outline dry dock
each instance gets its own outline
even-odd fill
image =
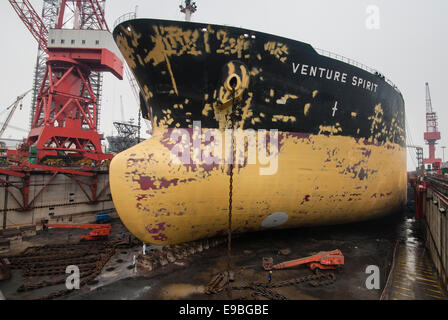
[[[154,266],[154,270],[149,271],[134,263],[134,257],[141,255],[141,243],[134,239],[131,244],[125,243],[116,246],[102,266],[100,271],[83,283],[80,290],[60,294],[64,289],[63,282],[34,290],[33,285],[55,279],[55,276],[32,274],[31,270],[13,268],[11,280],[0,281],[0,289],[7,299],[37,299],[44,298],[67,299],[266,299],[359,299],[366,300],[389,299],[446,299],[431,259],[424,245],[424,234],[423,222],[415,219],[415,212],[409,207],[400,212],[381,219],[345,225],[249,233],[234,237],[232,244],[232,268],[234,275],[231,294],[226,290],[211,294],[205,294],[208,285],[213,276],[226,270],[226,239],[211,240],[195,249],[189,249],[185,257],[172,257],[173,261],[163,260]],[[339,248],[345,256],[345,264],[342,270],[334,273],[335,279],[315,288],[305,281],[295,283],[293,279],[302,279],[314,275],[306,266],[273,271],[272,284],[268,283],[267,272],[261,267],[262,257],[271,256],[277,262],[303,257],[315,253]],[[28,240],[34,245],[49,245],[40,255],[49,254],[59,244],[66,250],[76,250],[81,245],[78,240],[83,231],[52,230],[39,232]],[[127,239],[128,233],[119,220],[113,220],[112,234],[106,243],[116,243]],[[370,274],[366,270],[368,266],[377,266],[379,270],[379,289],[368,289],[366,283]],[[86,245],[98,255],[107,254],[109,249],[100,241]],[[157,247],[148,247],[147,256],[162,258]],[[30,290],[18,290],[26,284]],[[66,276],[62,270],[58,276]]]

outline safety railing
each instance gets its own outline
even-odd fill
[[[137,16],[136,12],[130,12],[121,16],[115,20],[113,28],[115,29],[116,26],[121,23],[128,20],[136,19],[137,17]]]
[[[354,66],[364,70],[372,74],[377,76],[382,79],[394,88],[397,92],[401,94],[401,93],[397,86],[389,79],[376,70],[355,60],[351,59],[335,53],[325,50],[317,48],[314,48],[319,54],[327,57],[335,59]]]

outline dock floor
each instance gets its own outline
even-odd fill
[[[270,289],[274,298],[282,297],[291,300],[341,300],[416,299],[447,299],[440,286],[431,261],[423,245],[423,235],[422,224],[414,218],[415,213],[407,207],[401,212],[374,220],[342,225],[284,230],[275,230],[237,235],[232,239],[232,268],[235,276],[234,287],[241,287],[256,283],[268,283],[268,275],[261,265],[263,257],[272,257],[276,263],[303,257],[322,251],[340,249],[345,257],[345,264],[341,272],[335,273],[336,280],[328,285],[316,287],[304,282]],[[218,293],[209,295],[205,293],[208,283],[219,272],[225,271],[227,266],[226,243],[188,256],[148,272],[135,268],[133,264],[134,256],[142,250],[140,245],[128,249],[118,250],[106,265],[94,283],[89,283],[59,299],[91,299],[95,300],[112,299],[122,300],[183,299],[213,300],[229,299],[226,290]],[[6,281],[0,281],[0,290],[7,299],[37,299],[61,288],[55,286],[27,292],[18,292],[17,288],[25,281],[41,281],[45,278],[25,279],[18,270],[13,270],[13,279]],[[40,245],[59,242],[69,245],[79,238],[77,231],[52,230],[40,234],[28,240],[28,245]],[[285,282],[313,274],[305,265],[273,272],[272,283]],[[368,288],[367,283],[370,274],[367,270],[371,266],[377,266],[379,271],[379,289]],[[266,297],[254,296],[253,288],[245,290],[233,290],[231,299],[262,299]],[[119,238],[127,231],[119,221],[114,221],[111,238]]]
[[[388,297],[389,300],[448,300],[440,286],[437,273],[433,263],[429,256],[428,252],[420,241],[421,239],[411,237],[406,241],[399,243],[394,260],[394,265],[391,272],[391,282]]]
[[[414,213],[410,210],[406,209],[397,214],[374,220],[346,225],[251,233],[238,236],[232,242],[232,259],[235,276],[234,287],[243,286],[248,283],[268,283],[267,273],[261,267],[262,257],[271,256],[277,263],[305,256],[321,251],[341,249],[346,259],[342,272],[336,274],[336,281],[330,285],[316,288],[304,283],[272,289],[275,293],[292,300],[338,299],[359,300],[377,300],[381,298],[388,278],[393,281],[394,286],[391,290],[390,299],[446,299],[438,286],[438,280],[435,274],[428,274],[431,264],[420,241],[422,233],[421,223],[414,218]],[[140,270],[131,278],[121,280],[90,292],[81,291],[67,298],[72,299],[218,299],[229,299],[226,290],[216,294],[208,295],[203,292],[216,271],[225,271],[226,261],[226,246],[222,245],[189,257],[178,263],[168,265],[146,274]],[[312,273],[304,265],[295,268],[273,271],[273,283],[305,276]],[[369,289],[366,286],[367,275],[366,268],[371,265],[379,266],[380,273],[380,289]],[[234,290],[231,299],[253,299],[251,290]],[[397,266],[389,278],[389,273],[394,259]],[[284,255],[279,252],[283,249],[289,249],[290,254]],[[401,243],[395,252],[397,258],[393,258],[397,240]],[[414,279],[413,282],[407,279],[403,282],[403,277]],[[407,290],[416,290],[411,296]]]

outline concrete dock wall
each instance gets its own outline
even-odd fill
[[[448,219],[446,215],[448,208],[448,198],[442,194],[428,187],[424,201],[424,214],[426,246],[436,267],[443,288],[448,291],[447,266],[448,268]]]
[[[6,193],[4,185],[0,185],[0,229],[2,229],[4,221],[4,216],[6,211],[6,228],[15,228],[32,225],[40,225],[42,220],[48,220],[49,223],[90,223],[95,221],[95,213],[112,209],[114,208],[108,184],[109,177],[108,172],[101,172],[97,174],[97,194],[100,194],[94,203],[90,200],[86,193],[91,197],[92,192],[89,186],[92,182],[92,177],[77,176],[76,178],[80,183],[82,188],[69,175],[59,174],[51,180],[53,173],[32,173],[30,176],[30,183],[28,203],[35,199],[31,204],[32,210],[21,210],[21,204],[23,207],[23,196],[19,189],[23,186],[23,182],[22,178],[9,176],[7,181],[16,187],[8,186],[10,193]],[[48,183],[47,187],[39,194],[40,190]],[[5,194],[7,197],[7,204],[5,207]],[[3,175],[0,177],[5,180],[7,178]]]

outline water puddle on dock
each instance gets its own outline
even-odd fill
[[[131,296],[124,298],[121,299],[123,300],[133,300],[140,299],[153,287],[149,286],[145,286],[142,288],[135,291]]]
[[[401,234],[401,241],[407,245],[409,247],[419,247],[423,245],[423,244],[420,238],[422,238],[423,231],[419,228],[417,222],[415,218],[406,218],[404,221]]]
[[[161,294],[162,298],[168,300],[183,299],[193,294],[203,294],[205,290],[205,287],[201,285],[197,286],[188,284],[172,284],[167,286],[162,290]]]

